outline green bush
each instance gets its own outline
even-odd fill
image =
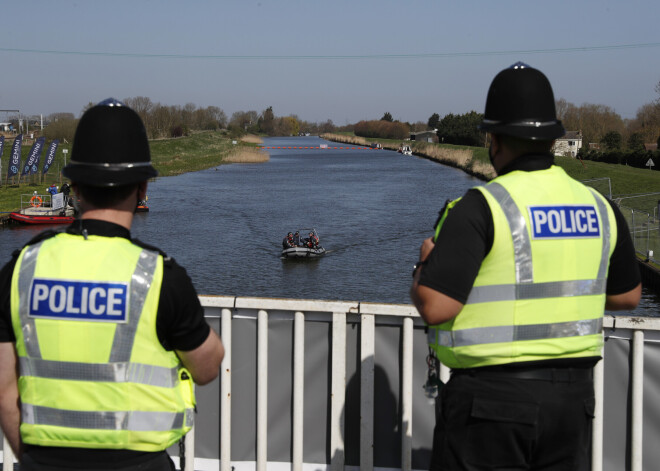
[[[437,125],[437,133],[438,137],[442,143],[459,145],[474,146],[483,146],[485,139],[485,134],[477,129],[483,118],[483,114],[472,111],[461,115],[448,114],[439,121]]]
[[[73,142],[78,120],[74,119],[61,119],[52,122],[44,129],[43,134],[47,141],[51,141],[57,139],[62,142],[65,140],[69,142]]]
[[[356,136],[368,138],[397,139],[405,139],[409,137],[410,133],[410,129],[408,125],[397,121],[395,122],[391,122],[381,120],[377,121],[361,121],[355,124],[354,128],[354,132]]]
[[[655,170],[660,170],[660,151],[648,151],[638,150],[625,152],[616,150],[602,151],[591,150],[585,151],[581,148],[577,156],[583,160],[590,160],[596,162],[625,165],[636,168],[648,168],[646,164],[651,159],[655,165],[650,169]]]
[[[246,131],[240,126],[236,124],[230,124],[227,129],[228,133],[228,137],[232,139],[236,139],[241,137],[245,135]]]

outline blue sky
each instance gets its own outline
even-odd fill
[[[25,114],[71,112],[78,116],[85,105],[112,96],[120,99],[144,95],[165,105],[219,106],[229,116],[236,111],[262,111],[271,105],[277,117],[293,114],[309,122],[331,119],[338,125],[379,118],[387,111],[400,121],[427,121],[429,115],[483,111],[488,86],[496,73],[519,59],[545,72],[553,85],[556,96],[578,105],[586,102],[610,106],[624,118],[634,118],[637,108],[660,97],[654,89],[660,80],[660,35],[657,0],[584,0],[544,2],[531,0],[392,1],[388,0],[283,1],[255,0],[201,1],[139,0],[31,0],[4,2],[0,22],[0,109],[19,109]]]

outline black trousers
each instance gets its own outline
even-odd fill
[[[29,453],[24,454],[20,462],[19,467],[19,471],[69,471],[79,469],[83,469],[87,471],[106,471],[109,469],[116,471],[175,471],[175,466],[169,456],[164,452],[160,453],[155,453],[147,460],[142,460],[138,463],[129,464],[115,463],[107,463],[101,467],[92,464],[88,465],[79,462],[74,459],[72,463],[66,466],[54,465],[39,463],[32,458]]]
[[[442,388],[437,404],[431,471],[484,471],[488,470],[511,471],[585,471],[589,469],[591,457],[591,431],[595,402],[591,369],[545,368],[516,374],[495,371],[481,372],[477,369],[466,371],[456,370],[447,384]]]

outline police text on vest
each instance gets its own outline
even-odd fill
[[[600,236],[600,223],[597,211],[594,206],[583,206],[572,205],[568,206],[529,206],[529,212],[532,229],[532,238],[537,239],[570,238],[591,238]]]
[[[113,322],[126,322],[127,318],[128,298],[128,287],[126,283],[108,282],[92,282],[39,279],[35,278],[32,283],[29,296],[29,315],[33,317],[39,317],[55,319],[70,320]]]

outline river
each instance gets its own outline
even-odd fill
[[[148,186],[150,212],[136,214],[132,235],[164,250],[186,268],[200,294],[358,301],[367,302],[408,303],[412,266],[417,261],[420,242],[433,233],[432,227],[445,200],[459,196],[469,188],[482,182],[458,170],[420,158],[382,150],[310,149],[270,149],[270,162],[259,164],[231,164],[173,177],[159,178]],[[314,227],[319,232],[321,244],[329,251],[321,259],[287,260],[280,257],[282,239],[287,232]],[[0,260],[8,260],[12,250],[22,245],[43,228],[11,226],[0,231]],[[265,138],[264,146],[287,147],[349,146],[324,141],[317,137]],[[660,298],[645,289],[642,302],[632,315],[659,316]]]

